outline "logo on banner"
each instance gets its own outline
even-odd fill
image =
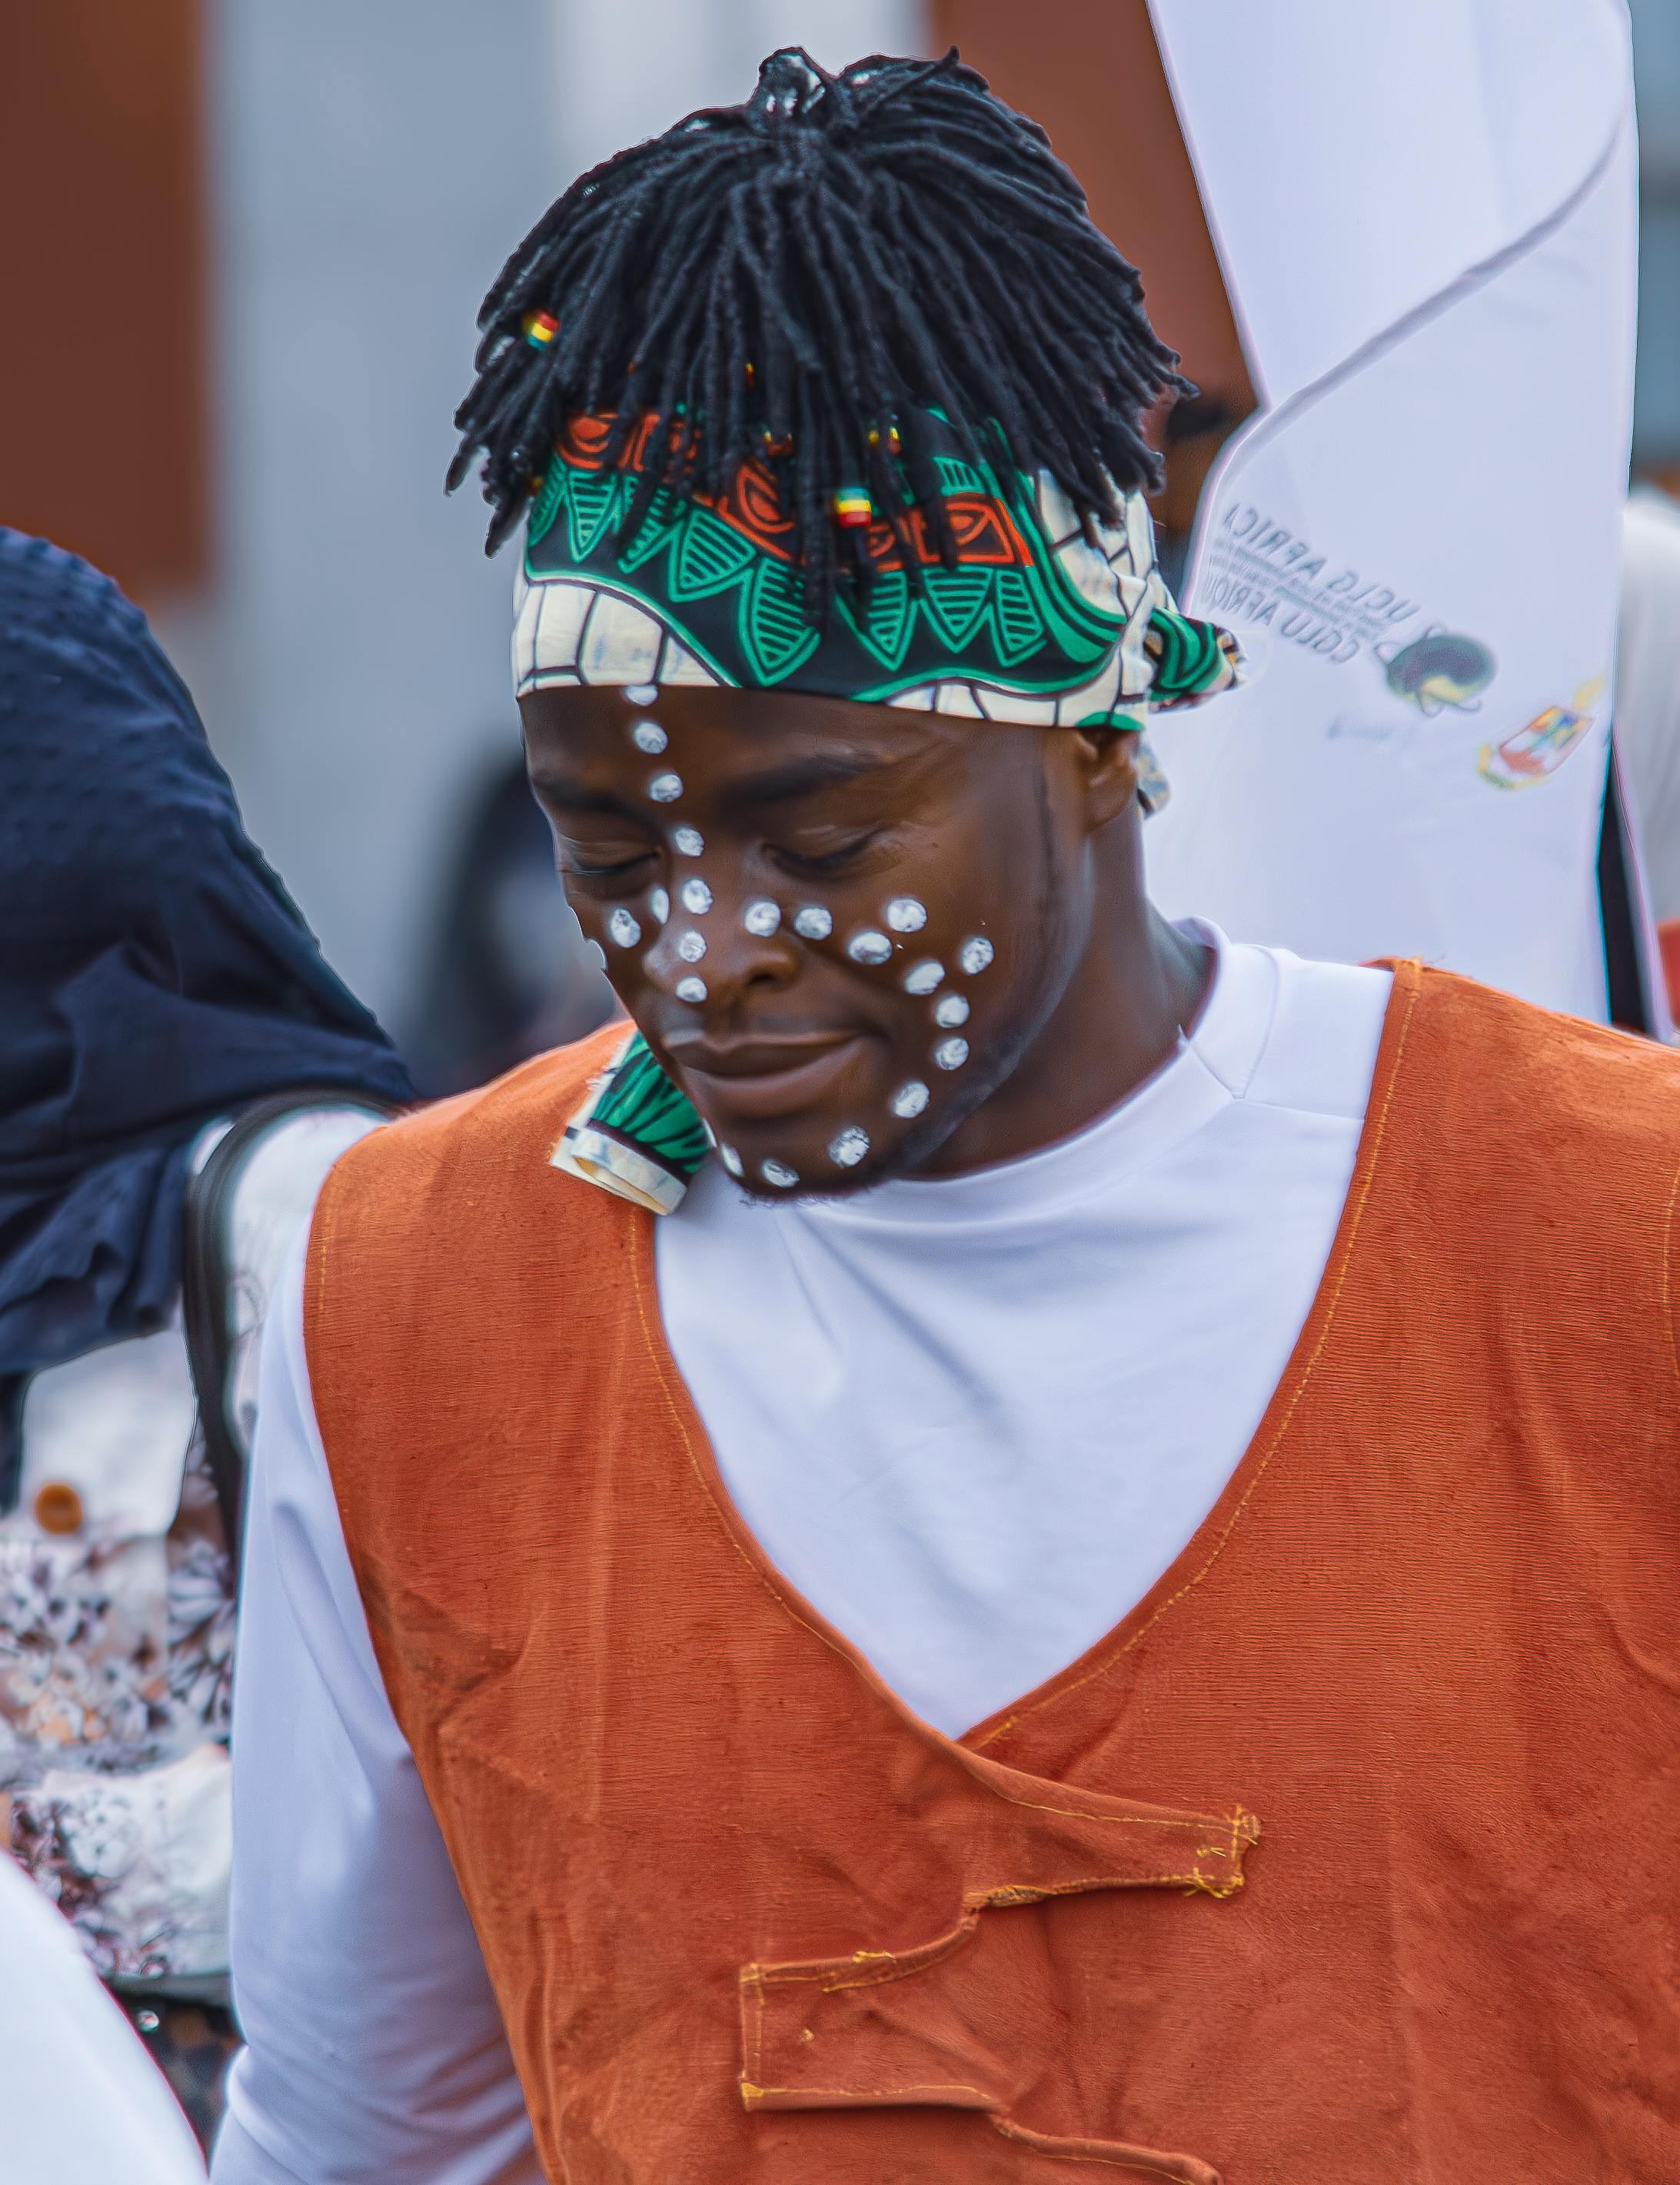
[[[1494,677],[1498,665],[1491,651],[1479,640],[1438,626],[1391,652],[1379,645],[1377,657],[1385,662],[1385,679],[1390,691],[1415,705],[1425,716],[1431,718],[1446,709],[1472,712],[1479,708],[1480,696]]]
[[[1579,686],[1570,706],[1549,705],[1519,729],[1496,744],[1483,743],[1477,755],[1477,772],[1485,781],[1504,790],[1538,785],[1555,773],[1593,726],[1605,679],[1600,675]]]

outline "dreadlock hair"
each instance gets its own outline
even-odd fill
[[[1117,517],[1117,493],[1160,484],[1160,463],[1141,433],[1143,414],[1165,393],[1195,394],[1145,318],[1139,275],[1091,222],[1084,193],[1038,126],[1000,103],[954,49],[933,63],[874,55],[831,75],[797,48],[764,60],[753,95],[742,104],[702,110],[584,175],[543,216],[505,265],[481,309],[476,382],[455,416],[462,438],[447,478],[454,490],[480,450],[492,554],[514,528],[570,417],[613,412],[603,461],[615,467],[641,427],[642,473],[624,528],[630,537],[659,493],[720,495],[748,461],[767,461],[793,531],[807,612],[822,617],[839,582],[866,586],[871,563],[863,538],[832,522],[833,495],[862,482],[905,548],[905,511],[918,509],[945,563],[956,558],[923,413],[940,411],[965,454],[1055,478],[1086,526]],[[557,322],[545,346],[524,338],[537,313]]]

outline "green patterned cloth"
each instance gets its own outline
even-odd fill
[[[865,595],[842,592],[820,626],[804,613],[773,461],[747,465],[726,496],[713,501],[658,494],[640,525],[627,528],[643,450],[633,441],[621,467],[602,467],[608,420],[577,419],[534,496],[519,577],[512,666],[518,693],[561,684],[712,685],[782,689],[975,718],[1048,725],[1140,727],[1151,711],[1197,702],[1239,679],[1240,655],[1228,632],[1179,614],[1156,566],[1152,523],[1141,495],[1126,496],[1123,526],[1100,529],[1091,544],[1060,489],[967,460],[938,420],[932,428],[950,444],[932,455],[959,562],[946,568],[921,515],[907,507],[902,539],[877,515],[865,540],[872,577]]]

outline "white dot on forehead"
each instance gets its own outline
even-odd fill
[[[680,980],[674,989],[676,998],[686,1003],[697,1004],[707,999],[708,989],[703,980],[696,975],[690,975]]]
[[[704,937],[697,931],[686,930],[679,937],[676,943],[676,953],[682,961],[692,964],[699,962],[705,956],[707,945]]]
[[[658,685],[651,684],[636,684],[624,687],[624,696],[630,704],[645,707],[654,703],[658,695]]]
[[[703,839],[699,831],[690,826],[680,825],[673,830],[672,841],[678,853],[686,857],[697,858],[703,854],[704,847]]]
[[[641,929],[639,922],[629,910],[620,906],[613,909],[608,915],[606,925],[609,938],[619,947],[628,948],[634,946],[641,939]]]
[[[827,1149],[831,1160],[837,1165],[847,1167],[857,1165],[869,1152],[870,1141],[866,1132],[855,1125],[843,1129],[831,1141]]]
[[[939,1042],[933,1051],[933,1059],[939,1068],[945,1070],[954,1070],[962,1066],[968,1058],[969,1048],[967,1041],[960,1037],[953,1037]]]
[[[921,1113],[927,1104],[929,1098],[928,1087],[923,1081],[912,1080],[901,1086],[892,1097],[890,1105],[894,1115],[905,1119],[911,1118]]]
[[[771,900],[762,898],[751,901],[743,908],[742,924],[749,933],[762,938],[773,934],[779,929],[781,916],[780,906]]]
[[[680,899],[686,910],[696,914],[703,914],[711,908],[713,902],[712,893],[707,883],[698,877],[692,877],[684,882],[680,891]]]
[[[890,901],[886,907],[885,916],[887,923],[893,930],[903,933],[919,931],[927,923],[927,914],[924,905],[914,897],[902,897]]]
[[[740,1154],[733,1147],[725,1143],[720,1144],[718,1148],[720,1158],[728,1173],[736,1177],[740,1177],[743,1171],[743,1165]]]
[[[970,1014],[970,1004],[965,997],[958,994],[950,994],[941,998],[935,1006],[933,1013],[935,1024],[946,1028],[955,1027],[966,1022]]]
[[[672,771],[655,775],[648,784],[647,794],[654,802],[671,802],[681,796],[683,789],[683,784],[680,776]]]
[[[829,911],[819,904],[802,907],[796,914],[792,922],[795,931],[804,939],[824,939],[832,933],[833,920]]]
[[[656,922],[663,925],[669,918],[670,905],[668,891],[662,886],[657,886],[649,891],[648,902],[651,913]]]
[[[759,1172],[764,1180],[779,1188],[790,1188],[798,1184],[799,1178],[798,1171],[776,1159],[767,1159],[761,1162]]]
[[[639,749],[650,755],[657,755],[665,751],[668,742],[666,732],[656,721],[644,720],[636,724],[631,731],[632,740]]]
[[[944,975],[944,964],[933,959],[924,959],[911,965],[904,973],[901,982],[904,990],[914,995],[925,995],[933,991],[943,981]]]
[[[971,975],[977,974],[988,966],[994,959],[994,952],[992,943],[983,936],[972,936],[963,942],[959,952],[958,960],[963,971]]]
[[[888,962],[892,953],[893,944],[887,936],[873,929],[865,929],[853,935],[847,944],[847,953],[854,960],[865,964],[876,965]]]

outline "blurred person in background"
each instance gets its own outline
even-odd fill
[[[88,564],[42,540],[0,529],[0,1813],[13,1854],[70,1922],[93,1966],[115,1989],[203,2138],[211,2131],[233,2031],[227,2007],[227,1730],[242,1466],[251,1429],[256,1338],[279,1260],[335,1155],[411,1094],[405,1068],[375,1022],[331,972],[295,907],[249,840],[188,695],[134,606]]]
[[[426,1098],[446,1095],[484,1082],[540,1051],[585,1037],[615,1012],[617,1003],[596,956],[588,949],[558,880],[552,833],[532,796],[523,764],[499,767],[469,806],[468,823],[444,896],[419,1003],[404,1043],[418,1088]]]
[[[204,2185],[204,2165],[192,2131],[132,2027],[102,1989],[69,1925],[47,1904],[9,1858],[0,1851],[0,2172],[10,2185]]]
[[[1680,505],[1652,487],[1632,494],[1624,516],[1614,718],[1614,744],[1631,808],[1672,1010],[1680,1021]]]

